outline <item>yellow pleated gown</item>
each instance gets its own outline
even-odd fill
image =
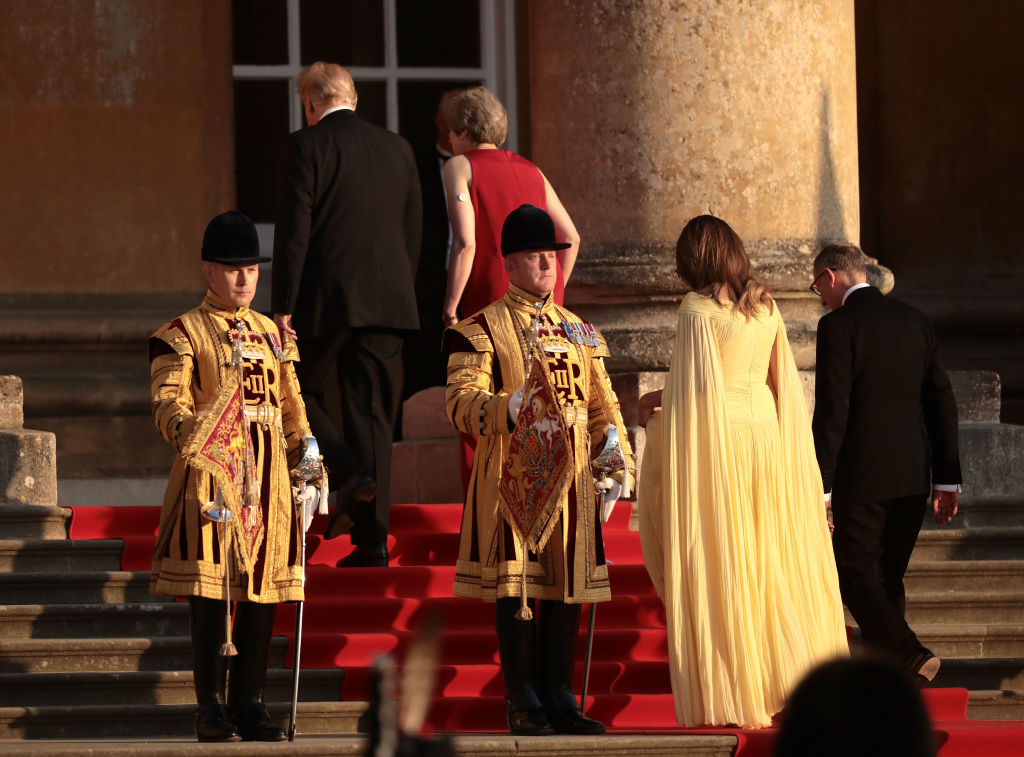
[[[819,663],[848,653],[843,613],[812,435],[799,377],[777,306],[748,320],[731,306],[692,292],[681,303],[671,368],[663,393],[663,409],[650,418],[638,494],[644,560],[653,583],[666,607],[670,673],[677,720],[684,725],[768,726],[802,676]]]

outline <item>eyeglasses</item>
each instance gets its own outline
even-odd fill
[[[814,280],[810,286],[809,289],[813,294],[820,297],[821,293],[817,285],[818,280],[828,271],[833,269],[826,267]]]

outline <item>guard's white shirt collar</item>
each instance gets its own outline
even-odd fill
[[[845,293],[843,297],[842,303],[844,306],[846,302],[851,293],[857,290],[870,286],[871,285],[865,282],[861,282],[850,287]]]

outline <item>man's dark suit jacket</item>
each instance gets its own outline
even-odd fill
[[[822,317],[818,324],[815,405],[812,428],[825,492],[832,491],[832,504],[857,504],[929,493],[932,481],[941,484],[961,484],[957,431],[957,409],[951,385],[937,358],[933,329],[924,315],[911,306],[884,296],[877,288],[867,287],[852,292],[843,307]]]
[[[449,223],[441,172],[440,153],[434,145],[429,150],[416,153],[416,159],[421,189],[423,212],[423,231],[420,257],[416,278],[416,290],[420,323],[420,330],[415,338],[407,338],[403,346],[405,378],[403,384],[403,399],[426,387],[444,385],[446,366],[441,348],[444,326],[441,319],[447,278],[446,263],[449,244]]]
[[[419,327],[414,283],[420,249],[422,209],[418,176],[411,148],[404,138],[368,123],[349,110],[340,110],[324,116],[317,124],[292,133],[287,140],[273,262],[272,311],[293,315],[293,326],[301,336],[317,336],[348,328],[371,327],[413,331]]]

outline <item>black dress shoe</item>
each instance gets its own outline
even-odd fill
[[[196,730],[198,742],[236,742],[241,740],[241,736],[232,721],[224,704],[220,702],[210,702],[199,707],[196,718]]]
[[[263,702],[257,701],[244,704],[235,711],[235,717],[239,734],[242,741],[278,742],[286,739],[285,731],[274,724]]]
[[[601,735],[606,733],[605,727],[599,721],[586,717],[580,712],[574,695],[566,690],[562,690],[544,699],[544,711],[555,733],[577,735]]]
[[[525,706],[518,696],[505,696],[508,723],[510,734],[515,735],[540,736],[551,735],[555,733],[546,716],[544,708],[537,701],[535,706]]]
[[[337,563],[337,567],[387,567],[389,562],[389,554],[385,545],[379,545],[369,546],[357,545],[352,551]]]
[[[370,502],[376,497],[377,489],[377,483],[371,476],[359,474],[351,474],[337,491],[337,503],[334,511],[331,515],[324,532],[324,539],[332,539],[340,535],[350,533],[354,526],[354,513],[359,502]]]

